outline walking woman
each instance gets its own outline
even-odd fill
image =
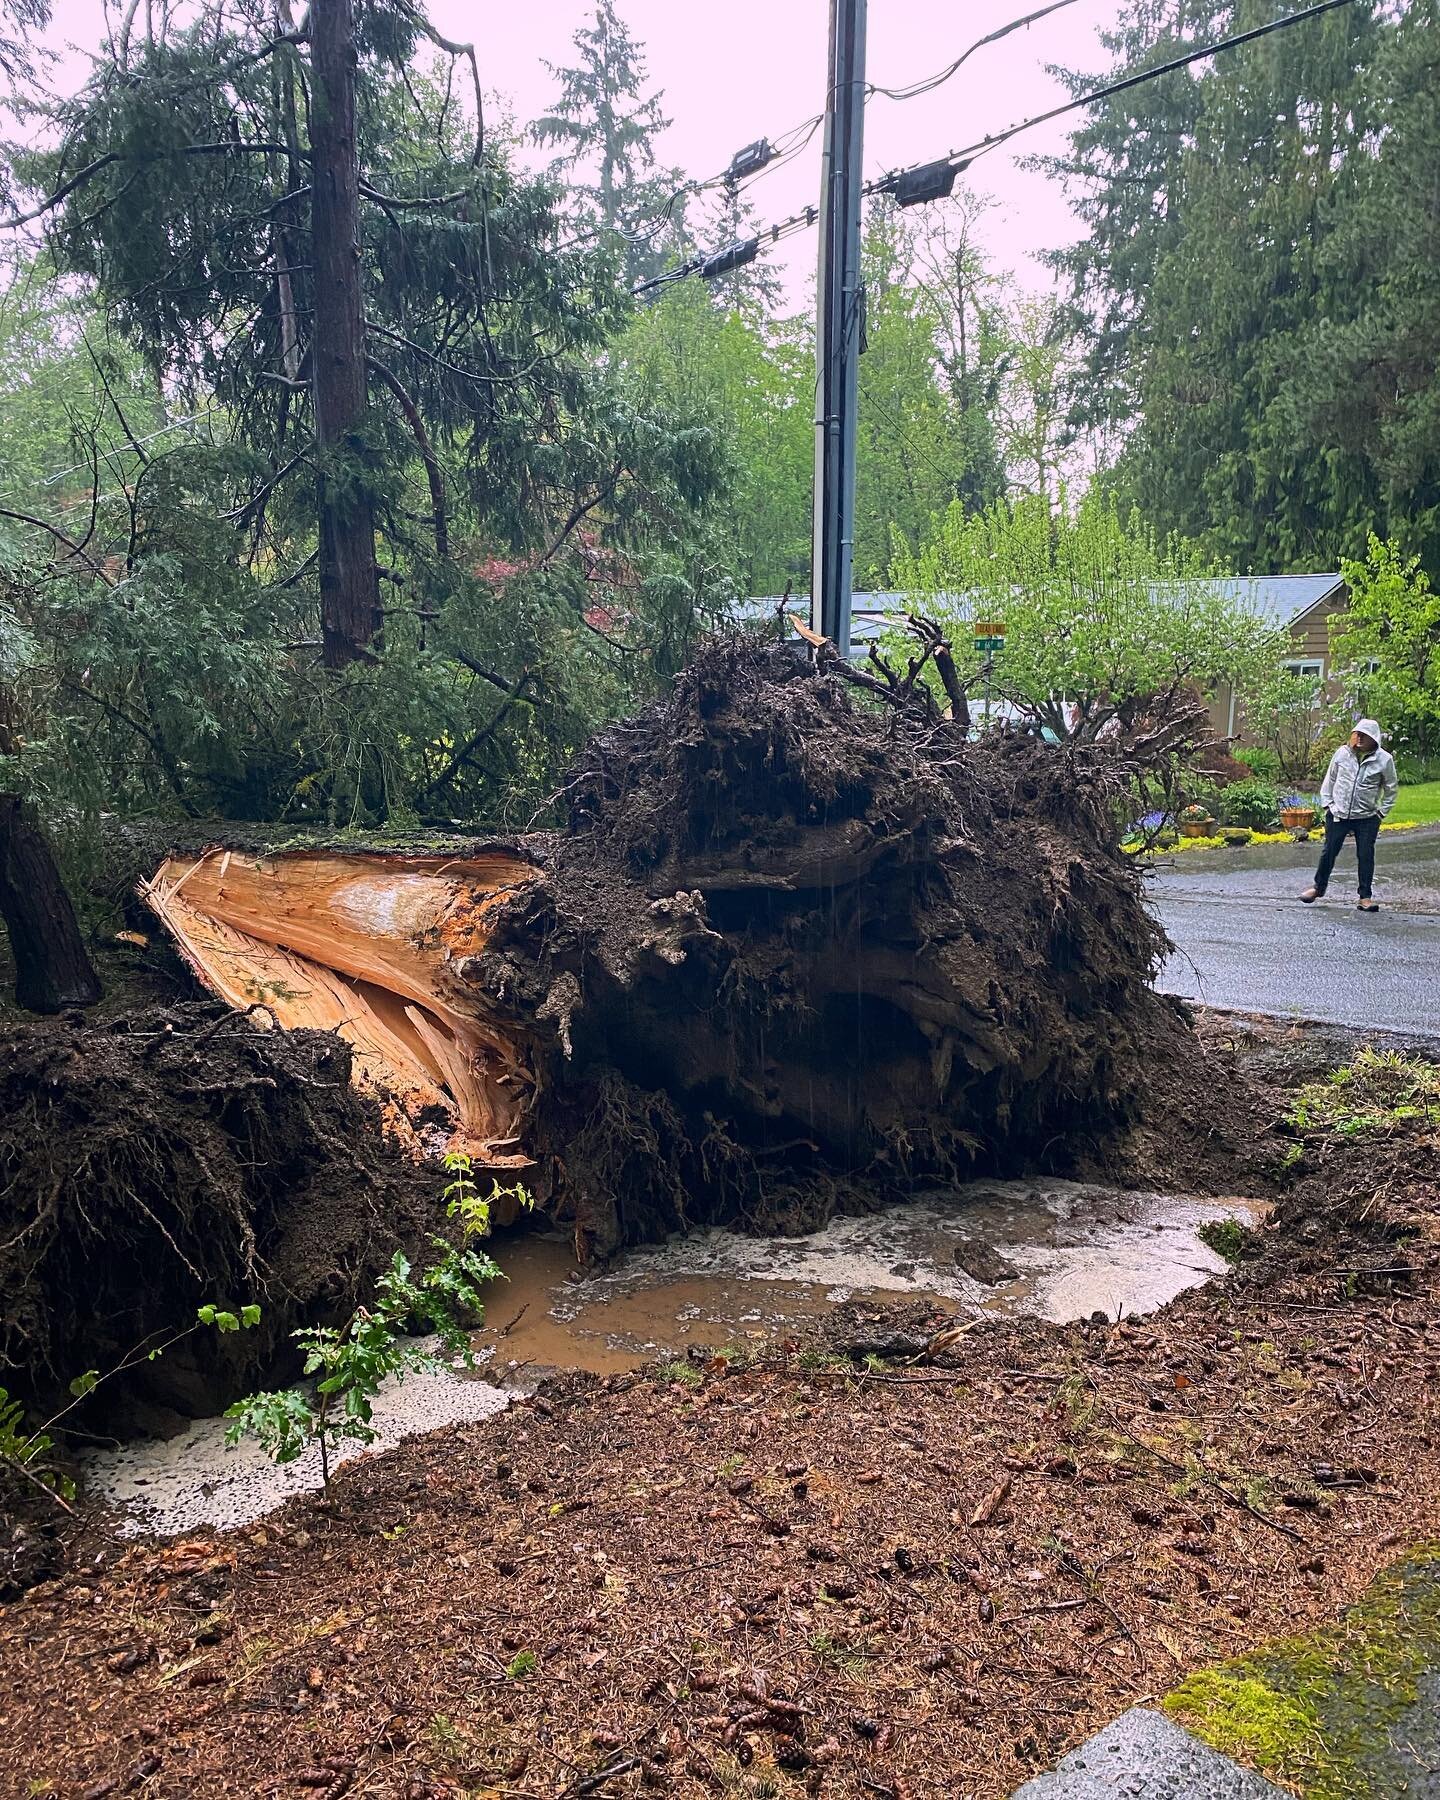
[[[1369,913],[1380,910],[1372,895],[1375,852],[1380,825],[1395,803],[1399,787],[1394,758],[1382,748],[1382,731],[1374,719],[1360,719],[1346,744],[1335,750],[1320,790],[1325,820],[1325,840],[1312,886],[1299,897],[1307,905],[1324,896],[1337,857],[1347,836],[1354,835],[1358,865],[1358,909]]]

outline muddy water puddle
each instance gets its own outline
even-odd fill
[[[1048,1180],[980,1182],[864,1216],[833,1219],[822,1231],[801,1238],[752,1238],[717,1229],[627,1251],[600,1272],[578,1270],[564,1239],[534,1232],[496,1240],[492,1252],[507,1276],[487,1296],[487,1327],[476,1339],[496,1377],[508,1369],[580,1368],[601,1373],[636,1367],[662,1354],[682,1354],[692,1346],[751,1346],[785,1337],[846,1301],[925,1296],[958,1315],[1027,1315],[1063,1322],[1103,1312],[1108,1316],[1147,1312],[1224,1271],[1225,1261],[1196,1237],[1201,1224],[1231,1217],[1248,1226],[1263,1217],[1264,1204],[1240,1198],[1202,1199]]]
[[[440,1369],[385,1386],[375,1404],[376,1451],[443,1425],[486,1418],[504,1409],[550,1368],[619,1371],[697,1346],[754,1348],[784,1339],[848,1301],[922,1296],[961,1316],[1029,1315],[1061,1322],[1093,1314],[1143,1313],[1224,1271],[1225,1264],[1195,1236],[1200,1224],[1227,1218],[1256,1224],[1266,1209],[1250,1200],[1175,1197],[1048,1180],[977,1183],[861,1217],[836,1219],[819,1232],[802,1238],[760,1239],[714,1230],[627,1252],[602,1271],[579,1271],[563,1239],[542,1233],[500,1235],[491,1248],[510,1279],[496,1282],[487,1295],[487,1325],[475,1340],[485,1359],[479,1376]],[[320,1486],[314,1447],[298,1461],[276,1468],[252,1442],[227,1449],[225,1419],[196,1420],[173,1439],[130,1444],[90,1458],[87,1486],[116,1505],[121,1531],[170,1533],[242,1525]],[[346,1445],[337,1460],[364,1453],[360,1445]]]

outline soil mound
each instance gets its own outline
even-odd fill
[[[350,1084],[350,1048],[330,1033],[262,1031],[249,1019],[208,1002],[150,1009],[97,1026],[80,1018],[3,1025],[0,1038],[0,1383],[42,1409],[85,1369],[108,1370],[156,1338],[185,1327],[202,1303],[262,1303],[261,1328],[241,1335],[198,1334],[151,1364],[141,1353],[119,1387],[128,1403],[153,1401],[186,1412],[213,1410],[283,1359],[288,1332],[299,1322],[337,1312],[366,1287],[402,1242],[415,1242],[435,1221],[436,1173],[396,1154],[376,1129],[375,1110]]]
[[[872,1207],[922,1182],[1087,1163],[1178,1085],[1195,1084],[1202,1055],[1182,1014],[1148,987],[1165,942],[1114,831],[1112,804],[1130,766],[1120,750],[1054,746],[1022,733],[990,733],[975,744],[928,705],[888,705],[856,689],[854,673],[741,638],[711,643],[658,706],[594,739],[562,792],[567,828],[525,846],[544,876],[505,908],[471,974],[488,1010],[526,1043],[536,1089],[526,1140],[554,1215],[573,1222],[582,1254],[723,1218],[762,1231],[810,1230],[835,1210]]]

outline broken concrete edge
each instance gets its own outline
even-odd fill
[[[1137,1705],[1061,1761],[1054,1772],[1025,1783],[1013,1800],[1088,1800],[1091,1795],[1141,1795],[1159,1800],[1191,1794],[1250,1800],[1298,1791],[1311,1800],[1341,1800],[1356,1794],[1440,1793],[1434,1774],[1440,1762],[1440,1543],[1422,1539],[1376,1575],[1364,1594],[1328,1625],[1258,1645],[1251,1651],[1191,1673],[1160,1703],[1164,1713]],[[1268,1770],[1267,1780],[1245,1764]]]
[[[1011,1800],[1098,1800],[1126,1795],[1136,1800],[1287,1800],[1288,1793],[1228,1757],[1211,1749],[1178,1724],[1145,1706],[1134,1706],[1064,1758],[1054,1771],[1030,1779],[1017,1790]]]

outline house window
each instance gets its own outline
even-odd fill
[[[1287,673],[1310,679],[1322,679],[1324,674],[1323,659],[1288,659],[1283,665]]]

